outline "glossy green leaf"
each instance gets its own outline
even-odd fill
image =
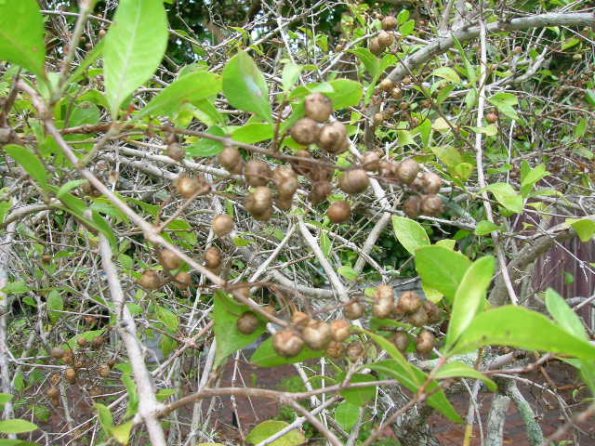
[[[275,420],[267,420],[254,427],[246,437],[246,441],[252,444],[256,444],[261,443],[285,428],[289,425],[287,422]],[[304,444],[306,441],[306,437],[298,430],[294,429],[284,435],[270,444],[272,446],[296,446]]]
[[[253,144],[272,139],[274,135],[274,128],[273,124],[267,123],[249,123],[238,128],[232,132],[231,137],[236,141],[237,141],[249,144]]]
[[[480,380],[486,384],[487,388],[491,391],[496,391],[497,387],[496,383],[480,372],[469,366],[461,362],[454,361],[446,364],[438,370],[435,376],[438,380],[453,378],[470,378]]]
[[[566,222],[575,230],[581,241],[585,243],[591,241],[595,234],[595,221],[591,218],[584,218],[580,219],[567,219]]]
[[[492,193],[498,202],[507,209],[515,213],[523,213],[523,199],[513,188],[509,183],[495,183],[487,186],[487,190]]]
[[[337,272],[348,280],[353,281],[357,279],[359,275],[350,265],[343,265],[337,269]]]
[[[378,76],[380,73],[380,62],[376,56],[367,48],[360,47],[360,48],[351,49],[349,52],[357,56],[371,76],[374,77]]]
[[[283,66],[282,77],[282,84],[284,91],[290,91],[298,81],[303,68],[302,66],[289,61]]]
[[[7,403],[13,399],[13,395],[6,393],[0,393],[0,405],[3,405]]]
[[[217,155],[222,152],[224,148],[224,144],[221,142],[205,138],[201,138],[196,142],[187,147],[186,150],[187,156],[192,157],[212,157]],[[221,137],[227,136],[224,130],[217,126],[210,127],[206,133]]]
[[[98,414],[98,418],[102,427],[106,433],[110,434],[114,424],[113,420],[113,416],[110,410],[106,405],[99,403],[95,403],[94,406]]]
[[[37,75],[45,78],[44,67],[46,49],[45,49],[43,20],[37,0],[10,0],[0,2],[0,59],[19,65]]]
[[[499,111],[512,119],[516,120],[520,119],[516,111],[513,107],[518,104],[518,98],[514,94],[506,92],[499,92],[488,98],[490,103],[497,107]]]
[[[443,247],[437,246],[420,247],[415,253],[416,270],[422,279],[424,285],[434,289],[445,295],[451,303],[454,298],[457,289],[464,275],[471,263],[467,257],[459,253]]]
[[[248,311],[248,307],[233,300],[230,296],[225,293],[218,291],[214,297],[214,308],[213,315],[216,344],[216,353],[215,366],[218,367],[231,354],[255,342],[265,332],[265,324],[263,323],[251,334],[247,335],[242,333],[238,330],[236,325],[239,318],[244,312]]]
[[[526,198],[534,187],[540,180],[549,175],[544,164],[540,164],[532,169],[527,162],[523,161],[521,165],[521,194]]]
[[[446,349],[451,346],[471,323],[473,319],[484,303],[486,294],[493,277],[495,268],[495,259],[491,256],[487,256],[479,259],[472,264],[465,273],[457,289],[453,303],[451,315],[446,338]]]
[[[343,390],[339,393],[350,403],[357,406],[364,406],[375,398],[377,390],[375,384],[367,387],[359,387]],[[355,373],[350,379],[350,383],[363,383],[376,381],[374,377],[368,374],[359,374]],[[344,375],[340,375],[340,381],[343,381],[345,377]]]
[[[509,346],[531,351],[542,351],[565,355],[574,356],[580,359],[595,360],[595,346],[569,333],[540,313],[517,306],[503,306],[479,314],[462,334],[452,349],[448,351],[449,355],[468,353],[484,346],[492,345]]]
[[[250,361],[257,366],[262,367],[276,367],[282,365],[292,364],[306,361],[310,359],[317,359],[325,355],[325,350],[313,350],[306,346],[302,350],[298,355],[288,358],[280,356],[274,349],[272,343],[272,337],[269,337],[258,347],[251,357]]]
[[[589,339],[584,326],[579,317],[575,312],[568,304],[555,290],[548,288],[545,294],[545,303],[548,311],[552,317],[563,329],[577,337],[587,340]]]
[[[455,70],[449,67],[441,67],[434,70],[431,74],[433,75],[447,80],[455,85],[461,83],[461,79]]]
[[[112,429],[111,434],[114,439],[119,443],[123,445],[129,445],[130,435],[134,424],[132,420],[117,426]]]
[[[491,222],[487,220],[483,220],[479,222],[478,223],[474,231],[474,234],[477,235],[481,236],[490,234],[493,232],[498,231],[502,228],[501,227],[492,222]]]
[[[397,239],[401,244],[410,254],[415,255],[415,251],[419,248],[430,245],[430,241],[427,233],[423,227],[416,221],[405,217],[393,216],[392,219],[393,230]]]
[[[332,91],[325,93],[331,99],[334,110],[339,110],[348,107],[355,106],[359,104],[363,95],[363,88],[360,82],[347,79],[336,79],[329,82],[330,86],[332,87]]]
[[[261,118],[269,122],[273,122],[271,105],[267,86],[263,75],[252,58],[246,52],[241,51],[229,60],[223,71],[223,92],[231,105],[243,111],[254,113]]]
[[[48,174],[43,164],[36,155],[24,147],[14,144],[9,144],[4,147],[4,149],[8,155],[12,157],[27,173],[35,181],[44,189],[48,189]]]
[[[415,374],[413,370],[414,366],[410,364],[406,357],[402,354],[394,344],[382,336],[376,334],[370,331],[353,326],[354,330],[358,330],[370,337],[373,341],[387,353],[392,359],[398,363],[403,371],[409,375],[409,378],[414,378]]]
[[[7,420],[0,420],[0,433],[9,434],[17,434],[30,432],[34,431],[38,429],[37,425],[26,420],[20,419],[11,419]]]
[[[54,323],[59,320],[62,315],[62,311],[64,307],[64,303],[59,291],[53,289],[48,293],[47,300],[46,304],[50,321]]]
[[[349,432],[357,423],[360,413],[362,409],[358,406],[346,401],[343,402],[338,404],[335,410],[335,419],[340,426],[346,431]]]
[[[117,117],[119,108],[124,101],[128,97],[139,87],[151,78],[157,69],[166,50],[168,37],[168,27],[166,13],[161,0],[121,0],[114,16],[114,20],[105,38],[104,61],[105,90],[111,113],[113,118]]]
[[[178,316],[174,312],[163,306],[159,305],[156,309],[156,313],[157,317],[161,323],[165,326],[170,333],[174,333],[178,330],[180,323]]]
[[[165,88],[156,96],[139,112],[139,116],[158,115],[164,115],[171,116],[175,114],[184,103],[196,104],[205,99],[217,95],[221,90],[221,81],[219,77],[212,73],[204,71],[198,71],[186,75],[176,80]]]

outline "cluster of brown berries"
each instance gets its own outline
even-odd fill
[[[148,290],[156,290],[165,285],[168,281],[172,281],[180,289],[186,289],[191,285],[192,281],[190,272],[184,271],[180,271],[183,265],[182,259],[180,259],[176,253],[168,249],[161,249],[158,254],[158,259],[164,270],[169,275],[169,279],[165,277],[156,270],[145,270],[137,282],[140,286]]]
[[[369,48],[372,53],[377,55],[381,53],[390,47],[391,47],[395,40],[394,34],[392,32],[398,25],[397,19],[393,16],[386,16],[381,20],[382,29],[376,37],[372,38],[369,42]]]

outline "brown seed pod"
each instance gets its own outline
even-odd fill
[[[413,80],[411,77],[412,76],[407,76],[403,78],[401,82],[402,82],[403,85],[407,86],[412,84]]]
[[[409,315],[408,319],[411,324],[417,327],[425,326],[428,322],[428,316],[424,308],[420,307],[418,310],[413,313]]]
[[[62,359],[65,364],[72,365],[74,364],[74,353],[71,351],[73,350],[66,350],[63,355]]]
[[[314,205],[317,205],[325,201],[332,192],[332,184],[327,181],[321,181],[313,184],[312,190],[310,192],[308,196],[309,201]]]
[[[434,324],[440,321],[442,317],[442,313],[440,309],[434,302],[428,300],[424,300],[423,307],[426,312],[428,316],[428,324]]]
[[[332,339],[331,327],[328,323],[321,321],[316,321],[312,320],[302,331],[302,337],[304,341],[311,349],[318,350],[326,348]]]
[[[150,270],[146,270],[137,282],[140,286],[148,290],[155,290],[161,287],[162,283],[162,279],[160,275],[157,271]]]
[[[43,254],[41,258],[42,263],[47,264],[48,264],[52,261],[53,257],[51,254]]]
[[[293,196],[279,196],[279,197],[276,203],[278,208],[282,210],[289,210],[292,208],[293,202]]]
[[[186,154],[186,150],[184,147],[179,144],[175,143],[171,143],[167,145],[166,152],[167,156],[174,160],[179,162],[183,160],[185,158]]]
[[[219,154],[218,158],[220,165],[233,174],[239,174],[242,172],[244,164],[241,154],[236,147],[226,146],[223,151]]]
[[[412,291],[407,291],[402,293],[398,301],[397,306],[397,312],[401,314],[408,314],[416,312],[423,304],[421,297],[416,293]]]
[[[379,84],[379,88],[383,91],[386,92],[390,92],[394,87],[394,82],[388,78],[384,78]]]
[[[379,113],[375,113],[373,117],[373,123],[374,127],[378,127],[379,126],[383,123],[385,118],[383,113],[381,112],[377,112]]]
[[[496,123],[498,120],[498,114],[491,112],[486,115],[486,119],[488,123]]]
[[[235,224],[233,218],[227,214],[221,214],[215,216],[212,221],[212,225],[211,226],[213,231],[217,236],[222,237],[229,234],[233,231]]]
[[[273,341],[272,341],[274,350],[280,355],[286,357],[293,357],[299,354],[303,348],[304,342],[298,334],[291,329],[286,329],[279,331],[273,335]]]
[[[88,344],[88,343],[87,339],[81,337],[77,339],[77,343],[79,347],[83,348],[87,346]]]
[[[361,161],[362,168],[368,171],[375,171],[379,170],[380,166],[380,156],[377,152],[371,151],[363,154]]]
[[[242,333],[248,335],[253,333],[257,330],[260,325],[260,322],[256,316],[253,312],[248,311],[243,313],[237,321],[236,324],[237,329]]]
[[[332,334],[332,339],[337,342],[341,342],[347,339],[350,335],[351,325],[348,321],[343,319],[342,319],[332,321],[330,325]]]
[[[309,175],[312,169],[315,165],[312,163],[305,161],[295,160],[291,160],[291,163],[296,173],[300,175],[305,175],[305,176]],[[312,159],[310,153],[306,150],[298,150],[293,156],[306,159]]]
[[[393,34],[383,30],[384,31],[380,31],[377,37],[379,44],[384,48],[390,47],[394,42],[394,38]]]
[[[421,175],[421,182],[423,186],[423,189],[426,194],[437,194],[442,186],[442,180],[438,174],[431,172],[427,172]]]
[[[405,111],[409,108],[409,104],[406,102],[400,102],[399,105],[399,109],[403,111]]]
[[[326,122],[329,118],[332,112],[332,102],[328,97],[321,93],[313,93],[307,96],[304,103],[305,109],[305,113],[307,117],[321,123]]]
[[[386,318],[390,316],[394,309],[394,292],[391,286],[385,285],[381,285],[376,288],[372,310],[374,317],[381,318]]]
[[[385,300],[394,300],[395,295],[392,287],[388,285],[378,285],[380,286],[376,287],[375,293],[375,297],[376,299]]]
[[[304,328],[310,323],[311,319],[306,313],[299,311],[295,311],[292,315],[291,321],[292,325],[296,327],[299,331],[300,330]]]
[[[402,97],[403,93],[403,92],[400,87],[396,87],[391,90],[391,97],[394,99],[399,99]]]
[[[182,174],[176,179],[175,183],[175,187],[178,194],[184,198],[190,198],[205,188],[206,184],[201,178],[185,175],[187,174]]]
[[[397,19],[393,16],[387,16],[383,18],[381,23],[382,29],[387,31],[394,30],[398,25]]]
[[[59,373],[55,373],[50,377],[50,381],[52,385],[58,385],[61,381],[62,377]]]
[[[320,132],[320,129],[317,122],[310,118],[302,118],[295,123],[291,129],[290,133],[292,138],[299,144],[304,145],[308,145],[316,143],[318,140]]]
[[[178,272],[174,278],[174,281],[176,286],[181,289],[185,289],[189,288],[192,283],[192,279],[191,274],[190,272]]]
[[[158,256],[160,264],[167,270],[174,270],[179,268],[182,264],[182,260],[172,251],[168,249],[161,249]]]
[[[432,332],[426,330],[422,330],[419,334],[416,339],[416,349],[418,352],[423,354],[431,352],[434,346],[435,342],[435,338]]]
[[[294,171],[290,166],[278,166],[273,173],[273,180],[277,187],[278,192],[281,197],[289,198],[293,197],[299,186],[296,173]]]
[[[409,337],[406,332],[402,331],[397,331],[394,335],[392,339],[393,344],[397,347],[398,350],[404,353],[407,349],[409,341]]]
[[[350,361],[354,362],[360,359],[365,357],[365,349],[363,344],[359,341],[354,341],[347,345],[346,350],[346,355]]]
[[[365,191],[369,186],[370,182],[367,174],[365,170],[360,168],[357,168],[352,170],[346,171],[339,181],[339,188],[346,193],[351,194],[357,194]]]
[[[67,368],[65,372],[65,377],[67,381],[71,384],[73,384],[76,382],[77,378],[77,373],[75,369],[73,368]]]
[[[101,364],[98,369],[98,373],[100,377],[105,378],[109,377],[111,370],[111,368],[106,364]]]
[[[273,208],[272,207],[262,213],[256,214],[252,214],[252,216],[255,220],[260,221],[269,221],[272,216],[273,212]]]
[[[371,52],[376,55],[380,54],[384,49],[384,47],[380,44],[379,39],[376,37],[369,41],[368,47]]]
[[[211,247],[206,250],[204,255],[205,265],[208,269],[213,270],[217,270],[221,266],[222,256],[221,251],[215,247]]]
[[[244,170],[244,174],[246,181],[250,186],[255,187],[262,186],[266,186],[270,179],[272,174],[268,164],[262,161],[258,160],[250,160],[245,166]]]
[[[271,189],[265,186],[261,186],[254,189],[248,196],[245,201],[245,206],[247,211],[254,217],[261,216],[267,212],[272,209],[272,193]]]
[[[327,215],[329,219],[332,223],[342,223],[348,221],[351,217],[351,208],[349,204],[345,201],[336,201],[330,205],[327,211]]]
[[[398,179],[401,183],[407,184],[411,184],[415,179],[419,171],[419,164],[415,160],[411,159],[406,159],[408,160],[401,161],[396,168],[395,172]]]
[[[365,307],[361,302],[357,301],[353,301],[346,305],[343,310],[343,314],[347,319],[352,320],[359,319],[363,315],[365,311]]]
[[[102,336],[98,336],[92,340],[92,347],[96,349],[102,347],[105,342],[105,338]]]
[[[327,124],[321,129],[318,143],[321,148],[330,153],[335,154],[340,153],[346,149],[347,131],[345,125],[340,122],[336,121],[332,123]]]
[[[49,398],[53,399],[57,399],[59,396],[60,395],[59,390],[56,386],[53,386],[49,387],[46,393]]]
[[[435,195],[427,195],[422,198],[421,203],[421,207],[420,207],[422,215],[433,216],[438,216],[442,214],[444,210],[444,206],[442,200],[439,196]]]
[[[335,359],[339,359],[343,356],[345,351],[345,347],[342,343],[334,341],[331,341],[328,346],[326,350],[326,354],[331,358]]]
[[[50,353],[51,357],[58,360],[63,358],[65,354],[65,350],[63,348],[59,347],[53,347]]]
[[[403,210],[407,217],[414,219],[420,215],[421,209],[421,199],[418,195],[413,195],[408,198],[405,202],[403,206]]]

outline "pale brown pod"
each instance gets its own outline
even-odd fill
[[[325,201],[332,192],[332,184],[327,181],[321,181],[313,184],[312,189],[308,196],[309,201],[314,205],[317,205]]]
[[[395,172],[397,177],[399,181],[405,184],[411,184],[415,179],[419,171],[419,164],[415,160],[411,159],[407,159],[400,162],[397,167]]]
[[[444,210],[444,206],[442,200],[439,196],[435,195],[427,195],[422,198],[421,205],[421,214],[429,216],[438,216],[442,214]]]
[[[423,354],[431,352],[434,347],[435,341],[435,337],[433,333],[427,330],[422,330],[419,334],[416,339],[416,349],[418,352]]]
[[[222,256],[221,251],[215,247],[211,247],[206,250],[204,255],[205,265],[208,269],[212,270],[216,270],[221,266]]]
[[[326,354],[331,358],[335,359],[339,359],[343,356],[345,352],[345,348],[344,344],[335,341],[331,341],[328,346],[326,350]]]
[[[184,147],[179,144],[175,143],[171,143],[167,145],[166,152],[167,156],[172,159],[179,162],[183,160],[184,159],[186,155],[186,151]]]
[[[292,315],[291,322],[296,328],[300,330],[304,328],[308,325],[311,320],[311,318],[305,313],[301,311],[295,311]]]
[[[379,83],[379,87],[382,91],[386,92],[390,92],[394,87],[395,86],[393,81],[387,78],[385,78]]]
[[[293,329],[284,329],[274,334],[272,342],[274,350],[280,355],[286,357],[293,357],[299,354],[303,348],[304,342],[298,334]]]
[[[368,188],[370,184],[369,178],[365,170],[360,168],[355,169],[346,171],[343,176],[339,180],[339,188],[348,194],[356,194],[364,192]]]
[[[146,270],[142,275],[140,279],[136,282],[142,287],[148,290],[155,290],[161,287],[162,283],[162,279],[160,275],[157,271],[150,270]]]
[[[393,34],[383,30],[379,32],[378,37],[377,35],[378,42],[383,49],[388,47],[392,45],[394,42],[394,38]]]
[[[334,341],[339,342],[345,341],[350,335],[351,325],[348,321],[343,319],[338,319],[340,320],[335,320],[331,322],[330,326],[331,326],[332,337]]]
[[[348,221],[351,217],[351,208],[349,204],[345,201],[336,201],[330,205],[327,211],[327,215],[330,221],[337,224],[342,223]]]
[[[295,123],[291,129],[290,134],[293,139],[299,144],[304,145],[308,145],[316,143],[319,139],[320,129],[317,122],[310,118],[306,117],[299,120]]]
[[[245,166],[244,170],[244,174],[246,181],[250,186],[255,187],[262,186],[266,186],[271,178],[272,174],[268,164],[262,161],[258,160],[250,160]]]
[[[304,341],[311,349],[318,350],[326,348],[332,339],[332,334],[331,327],[328,323],[321,321],[311,321],[302,331],[302,337]]]
[[[254,189],[248,196],[245,201],[245,206],[247,211],[255,217],[261,217],[267,212],[272,210],[272,192],[270,188],[263,186]]]
[[[332,112],[332,103],[330,99],[322,93],[317,92],[311,94],[307,96],[304,103],[305,109],[305,113],[307,117],[321,123],[326,122],[329,118]]]
[[[233,218],[227,214],[221,214],[215,216],[212,221],[211,228],[212,226],[213,231],[217,236],[222,237],[229,234],[234,230],[235,224]]]
[[[397,312],[403,314],[408,314],[416,312],[423,304],[422,298],[414,291],[407,291],[402,293],[398,301],[397,306]]]
[[[106,364],[101,364],[98,369],[98,373],[100,377],[105,378],[109,377],[111,370],[111,368]]]
[[[428,316],[428,323],[434,324],[440,321],[442,317],[442,313],[439,307],[433,302],[425,299],[423,306],[424,310],[425,310]]]
[[[343,314],[347,319],[354,320],[358,319],[364,315],[365,309],[364,305],[358,301],[353,301],[346,305],[343,310]]]
[[[399,351],[404,352],[405,352],[408,346],[409,341],[409,337],[406,332],[402,331],[397,331],[393,337],[392,340],[393,344],[396,346]]]
[[[238,319],[236,323],[237,330],[244,334],[248,335],[253,333],[257,330],[260,325],[260,322],[254,313],[250,311],[246,311]]]
[[[332,154],[340,153],[346,149],[347,135],[347,129],[341,122],[335,121],[335,122],[324,125],[320,132],[318,144],[324,150]]]
[[[182,264],[182,260],[174,252],[169,249],[163,249],[159,251],[158,259],[160,263],[164,269],[169,270],[174,270],[179,268]]]
[[[383,18],[381,24],[383,30],[388,31],[394,30],[398,25],[397,19],[393,16],[390,15]]]
[[[223,151],[219,154],[218,159],[221,165],[232,174],[239,174],[243,171],[244,163],[241,154],[237,148],[230,146],[226,146]]]
[[[58,360],[63,358],[65,354],[65,350],[63,348],[59,347],[53,347],[50,353],[51,357]]]
[[[425,326],[428,322],[428,316],[424,308],[422,307],[421,307],[413,313],[409,315],[408,319],[411,324],[417,327]]]
[[[58,398],[60,394],[59,395],[59,391],[58,387],[54,386],[50,386],[52,387],[49,387],[46,393],[48,397],[52,399],[53,400]]]
[[[413,195],[408,198],[405,202],[403,206],[403,210],[407,217],[414,219],[420,215],[421,211],[421,199],[418,195]]]
[[[371,52],[376,55],[380,54],[384,49],[384,48],[380,43],[377,37],[375,37],[369,41],[368,47]]]
[[[65,377],[67,381],[71,384],[73,384],[76,382],[77,378],[77,373],[75,369],[73,368],[67,368],[65,372]]]
[[[442,186],[442,180],[438,174],[431,172],[427,172],[422,175],[421,181],[422,183],[424,192],[431,195],[433,194],[437,194]]]
[[[346,350],[346,355],[350,361],[354,362],[365,357],[365,350],[364,346],[361,341],[353,341],[347,345]]]
[[[192,197],[204,189],[205,183],[198,178],[193,176],[182,174],[176,179],[175,184],[176,192],[184,198],[190,198]]]
[[[389,299],[394,300],[395,294],[394,295],[394,290],[391,286],[387,285],[378,285],[380,286],[376,287],[375,294],[375,298],[380,299]]]
[[[377,152],[371,151],[372,152],[367,152],[362,155],[361,163],[361,167],[367,171],[378,171],[380,167],[380,156]]]
[[[174,280],[176,286],[181,289],[185,289],[189,288],[192,283],[191,273],[189,272],[178,272],[175,277]]]

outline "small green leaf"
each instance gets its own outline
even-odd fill
[[[48,174],[42,162],[38,159],[36,155],[24,147],[14,144],[9,144],[4,147],[4,149],[9,156],[16,160],[32,179],[34,179],[43,189],[48,190]]]
[[[491,282],[494,273],[495,265],[495,259],[491,256],[485,256],[474,262],[466,271],[457,289],[453,303],[452,308],[451,316],[446,337],[446,348],[449,348],[458,338],[470,324],[475,316],[482,306],[485,301],[485,296]]]
[[[523,213],[523,197],[516,193],[516,192],[510,184],[506,183],[495,183],[487,186],[486,189],[493,194],[497,201],[505,208],[515,213]]]
[[[130,434],[134,424],[132,420],[117,426],[112,429],[111,433],[113,438],[119,443],[123,445],[129,445]]]
[[[166,115],[170,116],[176,113],[183,103],[189,103],[195,105],[205,99],[215,95],[221,91],[221,81],[219,77],[212,73],[204,71],[198,71],[186,75],[176,80],[164,89],[156,96],[139,112],[139,116],[158,115]]]
[[[201,158],[204,157],[212,157],[217,155],[222,152],[224,148],[224,144],[221,142],[205,138],[201,138],[196,142],[186,148],[186,152],[189,157]],[[226,136],[226,134],[219,126],[214,126],[209,128],[206,133],[222,137]]]
[[[43,21],[38,2],[34,0],[11,0],[0,2],[0,59],[19,65],[39,76],[45,77],[44,66],[45,55],[44,28]]]
[[[456,291],[465,273],[471,264],[470,260],[465,256],[459,253],[443,247],[437,246],[420,247],[415,253],[416,269],[422,279],[424,286],[428,286],[437,290],[446,296],[451,303],[454,298]]]
[[[457,85],[461,83],[461,79],[455,70],[449,67],[441,67],[434,70],[431,75],[439,77],[447,80],[453,84]]]
[[[331,99],[334,110],[339,110],[345,108],[359,105],[361,99],[363,95],[363,88],[360,82],[358,82],[348,79],[335,79],[328,83],[332,87],[332,91],[325,94]]]
[[[394,344],[382,336],[376,334],[370,331],[363,329],[354,327],[355,330],[358,330],[370,337],[373,341],[387,353],[392,359],[398,363],[403,371],[408,374],[411,379],[415,378],[415,374],[413,371],[413,366],[408,361],[405,357],[397,348]]]
[[[274,135],[274,128],[273,124],[267,123],[249,123],[238,128],[232,132],[231,137],[236,141],[237,141],[249,144],[253,144],[272,139]]]
[[[54,289],[48,294],[47,299],[47,304],[48,315],[52,324],[59,320],[62,315],[62,311],[64,306],[63,300],[59,292]]]
[[[156,314],[158,318],[163,324],[167,329],[170,333],[174,333],[178,330],[180,323],[178,316],[172,311],[162,306],[157,306],[156,310]]]
[[[250,361],[257,366],[266,368],[303,362],[312,359],[317,359],[325,355],[325,350],[313,350],[305,346],[299,354],[290,358],[280,356],[274,349],[272,343],[272,337],[269,337],[258,347],[251,357]]]
[[[344,265],[340,267],[339,267],[337,271],[340,275],[351,281],[353,281],[357,279],[359,275],[350,265]]]
[[[408,20],[401,25],[399,27],[399,33],[404,37],[409,35],[414,31],[415,27],[415,21],[411,19],[412,20]]]
[[[282,75],[282,84],[284,91],[290,91],[298,81],[303,68],[302,66],[289,61],[284,64]]]
[[[415,251],[419,248],[430,245],[430,241],[427,233],[423,227],[417,222],[408,218],[397,216],[393,216],[392,219],[393,228],[396,238],[401,244],[410,254],[415,255]]]
[[[121,0],[114,16],[113,22],[105,37],[104,60],[105,91],[113,119],[117,117],[119,109],[124,100],[138,88],[152,77],[159,65],[167,47],[168,33],[168,26],[166,13],[162,0]]]
[[[349,52],[357,56],[371,76],[375,78],[376,76],[380,74],[380,62],[378,59],[369,49],[361,47],[349,50]]]
[[[215,338],[217,342],[216,345],[216,353],[215,366],[218,367],[231,354],[255,342],[265,332],[265,324],[263,323],[251,334],[247,335],[240,332],[237,328],[237,321],[244,312],[248,311],[248,307],[237,302],[225,293],[218,291],[214,297],[214,309],[213,313]]]
[[[580,359],[593,360],[595,356],[595,347],[588,342],[572,335],[541,314],[521,307],[509,305],[479,313],[448,353],[450,355],[472,352],[481,347],[491,345],[509,346],[531,351],[542,351],[558,354],[574,356]]]
[[[375,398],[377,390],[375,384],[368,387],[357,387],[355,388],[342,390],[340,393],[348,402],[356,406],[363,406],[365,405]],[[374,377],[368,374],[356,374],[351,377],[350,383],[361,383],[372,382],[376,380]]]
[[[471,378],[480,380],[486,384],[487,388],[491,391],[496,391],[497,387],[496,383],[478,371],[461,362],[454,361],[446,364],[438,370],[435,376],[437,380],[453,378]]]
[[[265,120],[273,123],[272,112],[268,90],[264,77],[251,57],[246,52],[241,51],[229,60],[223,71],[223,92],[231,105],[241,110],[253,113]]]
[[[595,221],[590,218],[583,218],[581,219],[567,219],[566,222],[575,230],[581,241],[585,243],[590,241],[594,237],[595,233]]]
[[[575,336],[589,341],[589,338],[581,320],[572,308],[568,304],[555,290],[548,288],[545,294],[545,303],[548,311],[555,321],[564,329]]]
[[[38,429],[37,425],[26,420],[20,419],[9,419],[0,421],[0,433],[9,434],[17,434],[30,432],[34,431]]]
[[[0,393],[0,405],[4,405],[5,404],[13,399],[13,395],[5,393]]]
[[[530,192],[533,188],[540,180],[549,175],[544,164],[540,164],[534,168],[531,168],[526,161],[523,161],[521,171],[521,193],[523,197],[527,197]]]
[[[487,220],[483,220],[479,222],[478,223],[474,231],[474,234],[480,236],[487,235],[493,232],[500,231],[501,227],[492,222],[491,222]]]
[[[109,435],[111,434],[111,431],[114,426],[112,413],[108,407],[103,404],[96,402],[94,406],[97,412],[100,423],[105,432]]]
[[[338,405],[335,410],[335,419],[340,426],[346,431],[349,432],[357,423],[361,410],[359,406],[352,404],[348,401],[344,401]]]
[[[518,99],[514,94],[506,92],[499,92],[494,95],[488,99],[498,110],[510,118],[515,120],[519,120],[519,116],[513,107],[518,104]]]
[[[266,420],[253,428],[246,438],[246,441],[252,444],[259,444],[285,428],[289,425],[287,422],[274,420]],[[299,431],[294,429],[284,435],[270,444],[272,446],[296,446],[304,444],[307,440],[305,436]]]

